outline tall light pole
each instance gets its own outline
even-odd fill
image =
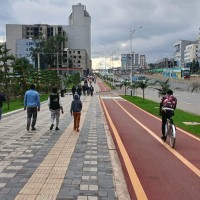
[[[112,53],[112,67],[113,71],[112,69],[113,73],[113,89],[114,87],[114,57],[113,57],[116,52],[120,50],[121,49],[115,49],[117,50],[113,50]]]
[[[141,26],[133,30],[132,29],[131,27],[130,30],[130,55],[131,59],[130,57],[131,71],[131,87],[132,85],[132,78],[133,74],[132,63],[132,41],[133,35],[137,30],[142,28],[144,26]]]
[[[38,71],[40,71],[40,53],[39,52],[37,53],[38,59]]]

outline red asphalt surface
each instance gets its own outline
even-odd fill
[[[104,91],[104,96],[101,97],[102,101],[108,113],[121,139],[142,186],[148,200],[200,200],[200,138],[192,137],[181,130],[177,128],[177,137],[174,149],[169,146],[169,140],[167,140],[165,144],[160,138],[161,134],[161,120],[151,115],[123,99],[117,98],[112,98],[109,92],[106,98],[106,87],[103,82],[98,82],[100,91]],[[116,139],[110,125],[110,130],[112,134],[120,159],[131,198],[133,200],[137,199],[136,192],[132,185],[125,163]],[[108,119],[107,114],[106,117]]]

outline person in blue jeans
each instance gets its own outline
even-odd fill
[[[32,129],[32,130],[36,130],[35,126],[37,118],[37,112],[40,111],[40,98],[39,94],[35,89],[35,85],[33,84],[30,85],[30,90],[29,90],[25,93],[24,100],[24,110],[27,110],[27,131],[29,131],[31,125]],[[32,123],[31,121],[32,118]]]
[[[7,100],[6,99],[3,93],[0,92],[0,121],[2,117],[2,112],[3,102]]]

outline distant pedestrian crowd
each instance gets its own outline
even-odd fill
[[[93,96],[94,88],[92,84],[92,82],[90,79],[89,82],[86,78],[83,83],[83,85],[79,84],[78,86],[74,85],[73,86],[71,90],[71,91],[73,95],[73,98],[76,93],[80,96],[78,97],[81,97],[81,95],[87,96],[85,95],[89,96],[89,95]]]

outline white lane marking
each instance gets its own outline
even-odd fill
[[[175,150],[171,148],[168,144],[164,143],[156,134],[147,127],[134,117],[121,105],[116,101],[114,100],[124,111],[125,112],[137,123],[142,127],[149,133],[159,142],[164,146],[173,154],[181,161],[191,170],[199,177],[200,177],[200,170],[196,167],[190,162]]]

